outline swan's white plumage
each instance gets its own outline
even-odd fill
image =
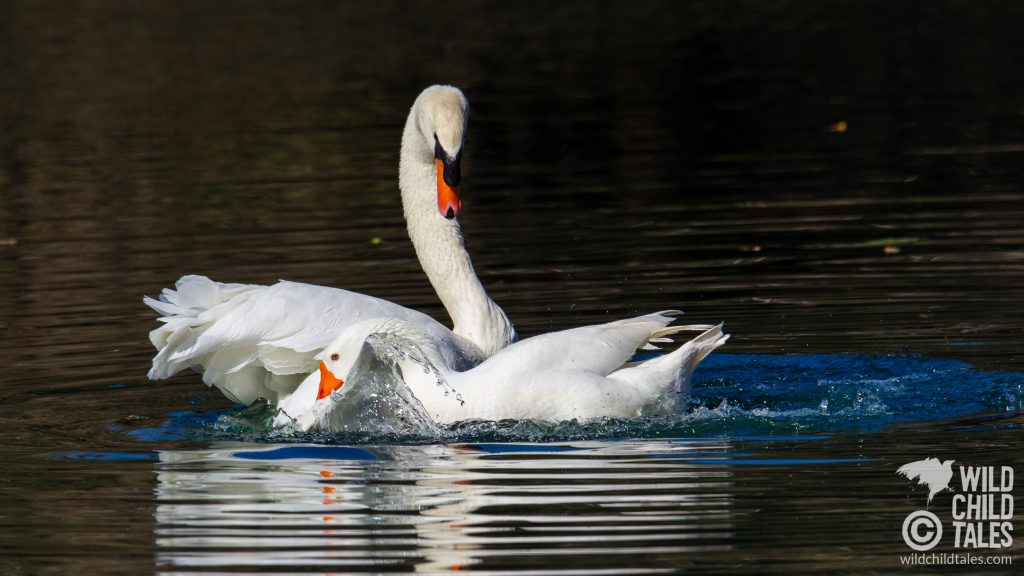
[[[147,297],[146,303],[162,313],[173,312],[177,314],[160,319],[165,323],[149,336],[159,350],[149,374],[150,379],[166,378],[183,369],[193,367],[202,370],[204,382],[221,389],[233,400],[248,404],[261,397],[277,402],[281,390],[291,392],[304,376],[316,368],[316,354],[333,339],[341,328],[364,319],[388,315],[408,321],[436,341],[446,364],[463,369],[483,359],[471,346],[429,316],[384,300],[344,290],[285,281],[269,286],[223,285],[201,276],[186,276],[177,283],[176,290],[165,290],[158,301]]]
[[[269,286],[218,283],[202,276],[184,276],[173,289],[164,289],[159,299],[145,298],[145,303],[162,315],[162,326],[152,331],[149,338],[158,351],[148,377],[161,380],[189,367],[201,372],[205,383],[220,388],[229,399],[248,404],[261,397],[274,401],[292,392],[304,376],[316,367],[316,354],[344,327],[367,318],[390,316],[406,320],[436,341],[446,363],[455,370],[468,368],[515,340],[515,332],[505,313],[491,300],[474,272],[457,220],[444,218],[437,210],[437,168],[434,162],[435,135],[451,157],[458,153],[463,143],[468,104],[460,90],[449,86],[432,86],[423,91],[411,108],[403,134],[399,169],[401,194],[409,232],[422,266],[454,322],[451,330],[426,315],[378,298],[339,289],[285,281]]]

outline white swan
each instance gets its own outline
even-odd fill
[[[397,341],[403,353],[396,356],[405,383],[436,423],[447,424],[465,420],[533,419],[553,422],[604,417],[634,417],[669,413],[689,394],[691,374],[702,359],[729,339],[720,325],[670,326],[672,310],[609,323],[539,335],[508,346],[474,368],[459,373],[444,366],[442,355],[428,335],[402,319],[387,318],[366,320],[346,329],[324,350],[318,373],[311,374],[292,395],[281,402],[275,425],[295,425],[304,431],[326,420],[334,404],[345,401],[345,382],[354,366],[361,362],[361,355],[374,353],[364,345],[369,337],[383,335]],[[654,344],[669,341],[666,336],[685,330],[700,330],[704,332],[672,352],[629,367],[623,366],[638,349],[655,349]],[[431,363],[437,370],[423,369]]]
[[[336,337],[339,330],[363,319],[385,316],[399,318],[418,328],[436,344],[446,365],[458,371],[474,365],[516,340],[514,328],[502,310],[490,299],[474,271],[456,218],[461,208],[458,191],[468,103],[461,91],[451,86],[431,86],[421,93],[410,110],[403,133],[399,169],[399,184],[408,231],[421,265],[454,323],[451,330],[424,314],[381,299],[339,289],[285,281],[269,286],[218,283],[202,276],[184,276],[173,289],[165,289],[158,300],[147,297],[143,301],[162,316],[163,325],[150,333],[150,340],[158,350],[149,373],[150,379],[163,379],[189,367],[202,372],[205,384],[218,387],[231,400],[248,404],[261,397],[273,402],[293,392],[304,376],[317,369],[316,354]]]

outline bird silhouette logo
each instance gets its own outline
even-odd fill
[[[933,457],[913,462],[903,465],[897,470],[897,474],[905,477],[910,480],[916,480],[918,484],[927,486],[929,490],[927,502],[929,504],[937,493],[948,488],[953,475],[952,466],[954,460],[941,461]]]

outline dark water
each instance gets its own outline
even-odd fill
[[[0,1],[0,473],[0,573],[194,573],[478,570],[499,573],[807,573],[920,572],[900,565],[902,519],[924,505],[924,491],[894,473],[904,463],[932,456],[968,464],[1013,466],[1024,478],[1020,433],[1024,377],[1024,138],[1024,10],[1015,2],[361,3],[134,3],[101,1],[74,3]],[[537,426],[523,422],[467,426],[441,438],[275,437],[188,374],[160,384],[146,381],[153,314],[140,303],[187,272],[235,282],[269,283],[283,277],[368,292],[445,318],[406,240],[395,180],[401,125],[417,91],[436,81],[460,85],[474,106],[465,160],[463,225],[478,274],[524,335],[667,308],[682,307],[691,323],[724,321],[734,339],[699,370],[690,412],[674,420]],[[944,491],[929,509],[948,514],[952,494]],[[1008,553],[1019,567],[1023,550],[1017,540]]]

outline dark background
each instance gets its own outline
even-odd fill
[[[901,520],[925,498],[894,470],[929,455],[1019,466],[1019,375],[1024,365],[1024,189],[1023,3],[1016,1],[360,2],[0,1],[0,573],[148,573],[157,569],[254,571],[262,554],[290,560],[271,569],[318,570],[322,559],[365,561],[374,554],[408,556],[392,569],[411,569],[434,555],[492,553],[483,569],[652,568],[695,572],[807,574],[898,571]],[[207,458],[208,438],[246,439],[245,431],[224,432],[216,409],[234,409],[190,372],[160,384],[147,381],[155,314],[140,301],[190,272],[229,282],[309,281],[367,292],[446,318],[406,239],[396,183],[401,128],[415,95],[432,83],[458,84],[473,105],[464,168],[462,225],[479,275],[524,335],[678,307],[690,323],[724,322],[733,339],[713,357],[720,370],[704,373],[734,404],[696,416],[693,429],[662,431],[674,439],[631,443],[603,439],[574,454],[485,454],[473,446],[396,446],[393,461],[328,463],[352,482],[332,485],[348,495],[379,495],[343,546],[281,538],[281,525],[232,507],[242,497],[258,508],[304,506],[321,498],[317,468]],[[392,494],[418,494],[410,478],[426,477],[450,494],[484,493],[491,504],[449,524]],[[905,358],[728,355],[746,352],[923,354],[921,375],[894,370]],[[567,549],[575,541],[595,542],[590,513],[619,500],[603,525],[623,549]],[[826,411],[844,412],[870,421],[903,421],[880,431],[834,431]],[[408,540],[419,525],[452,530],[449,541]],[[997,414],[963,416],[962,391]],[[564,493],[593,494],[595,505],[564,506]],[[743,437],[742,422],[753,422],[777,437]],[[643,522],[654,511],[679,517],[660,525]],[[783,400],[763,414],[742,410],[766,405],[774,394]],[[978,371],[930,358],[966,358]],[[540,531],[526,519],[541,514],[553,521]],[[916,422],[936,412],[958,417],[944,422]],[[267,480],[264,496],[255,496],[253,478]]]
[[[154,317],[139,301],[189,272],[224,281],[268,283],[285,277],[369,292],[444,317],[405,239],[395,180],[400,129],[414,96],[432,82],[462,86],[473,107],[466,158],[463,226],[480,275],[524,335],[656,309],[683,307],[692,322],[727,321],[733,351],[921,352],[966,357],[987,365],[1019,366],[1021,281],[1024,277],[1022,35],[1022,10],[1016,2],[281,2],[0,2],[0,354],[10,365],[35,357],[41,344],[109,343],[128,378],[142,377],[151,351],[144,339]]]

